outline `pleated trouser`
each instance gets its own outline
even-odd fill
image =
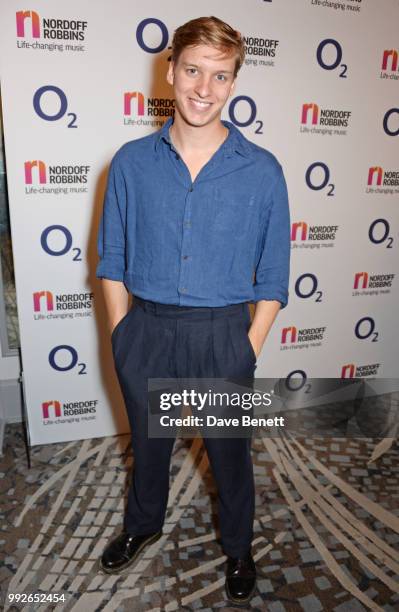
[[[168,501],[170,462],[174,438],[151,438],[148,434],[148,378],[253,378],[257,360],[247,334],[250,324],[249,307],[247,303],[215,308],[201,307],[187,307],[159,304],[135,298],[134,305],[114,329],[111,338],[116,371],[124,399],[130,425],[134,462],[124,526],[129,533],[140,535],[155,532],[162,528]],[[226,555],[237,557],[245,555],[250,548],[253,535],[255,498],[253,468],[251,454],[251,438],[205,437],[204,442],[218,491],[218,512],[222,547]]]

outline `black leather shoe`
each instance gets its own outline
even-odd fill
[[[131,535],[124,530],[119,536],[109,543],[104,551],[100,561],[100,566],[103,571],[110,574],[120,572],[132,564],[139,554],[146,546],[155,542],[161,537],[163,531],[144,535]]]
[[[233,603],[240,605],[247,604],[251,599],[254,593],[256,586],[256,567],[250,552],[245,558],[237,558],[227,557],[226,577],[225,588],[228,599]]]

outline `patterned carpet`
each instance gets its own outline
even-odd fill
[[[135,564],[119,576],[107,576],[99,571],[97,561],[107,541],[118,532],[122,518],[128,470],[132,462],[127,436],[40,446],[32,448],[32,467],[28,471],[21,426],[7,426],[4,454],[0,466],[1,486],[0,583],[1,591],[0,604],[5,610],[126,611],[235,610],[224,598],[224,558],[217,538],[216,491],[201,440],[176,440],[172,462],[169,508],[163,537],[149,548]],[[272,612],[317,611],[354,612],[365,610],[399,611],[399,475],[398,444],[390,438],[377,442],[363,439],[283,438],[275,439],[256,437],[252,444],[257,489],[255,536],[253,549],[259,570],[258,589],[247,609]],[[63,594],[66,602],[10,603],[10,593]]]

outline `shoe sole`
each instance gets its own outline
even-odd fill
[[[109,574],[117,574],[121,572],[131,566],[145,547],[156,542],[164,534],[161,532],[144,541],[137,550],[131,559],[123,565],[117,568],[113,569],[105,568],[100,561],[100,568],[104,573]]]
[[[225,590],[228,600],[236,605],[241,606],[239,605],[244,606],[248,604],[253,597],[256,589],[256,584],[255,584],[249,595],[244,599],[237,599],[231,596],[227,587],[226,585]]]

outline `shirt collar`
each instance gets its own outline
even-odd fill
[[[172,124],[173,120],[170,116],[167,120],[162,127],[155,135],[155,144],[154,142],[155,151],[157,151],[159,146],[160,141],[163,140],[169,144],[172,147],[172,143],[169,134],[169,129]]]
[[[250,144],[244,136],[233,123],[223,120],[222,119],[222,123],[229,129],[229,134],[226,140],[223,144],[226,156],[231,156],[236,153],[249,158],[251,154]]]
[[[234,124],[228,121],[222,120],[222,123],[230,130],[227,138],[224,142],[222,146],[224,150],[225,156],[231,156],[236,153],[249,158],[251,154],[250,144],[240,131],[234,126]],[[154,145],[156,151],[158,150],[159,144],[162,140],[173,147],[169,134],[169,129],[174,120],[170,117],[156,134]]]

